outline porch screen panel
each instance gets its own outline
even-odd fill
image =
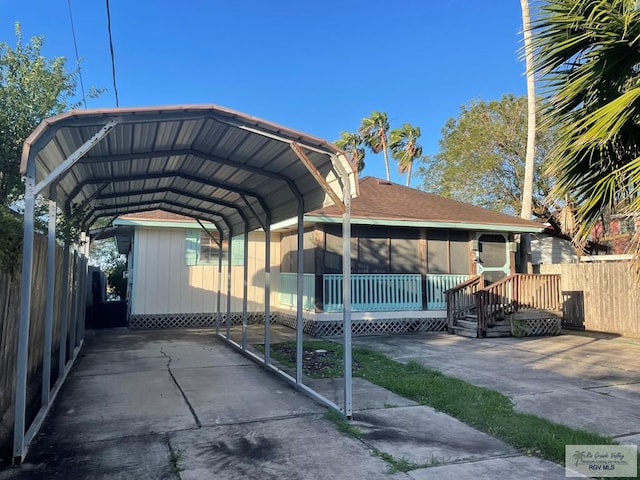
[[[290,273],[295,272],[295,252],[292,244],[295,237],[291,235],[284,234],[281,238],[281,272],[286,273]]]
[[[452,274],[470,274],[469,247],[469,238],[467,232],[451,231],[449,233],[450,272]]]
[[[311,273],[311,274],[315,272],[315,249],[314,234],[313,230],[311,231],[306,231],[303,238],[304,246],[304,262],[303,269],[304,273]]]
[[[332,231],[325,231],[325,241],[324,264],[324,271],[328,274],[335,274],[342,273],[342,239],[339,231],[336,229]]]
[[[399,274],[406,273],[419,273],[418,265],[419,249],[419,232],[416,230],[400,229],[391,229],[390,257],[390,272]]]
[[[447,235],[447,231],[427,231],[427,272],[433,274],[445,274],[449,273],[448,244]]]
[[[360,227],[358,230],[358,242],[359,246],[358,253],[358,264],[357,273],[388,273],[389,269],[389,249],[388,230],[385,228],[376,228]]]

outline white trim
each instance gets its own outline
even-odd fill
[[[538,233],[544,231],[544,225],[530,227],[504,224],[492,224],[457,222],[445,222],[431,221],[409,220],[376,219],[352,217],[351,222],[352,225],[370,225],[387,226],[410,227],[439,228],[444,228],[464,230],[509,232],[520,233]],[[341,217],[337,217],[321,215],[305,215],[305,223],[342,223]],[[287,219],[273,225],[273,230],[283,229],[296,225],[295,219]]]

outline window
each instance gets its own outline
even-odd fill
[[[220,251],[218,246],[219,232],[216,231],[206,232],[200,229],[186,230],[185,259],[186,265],[190,266],[197,265],[217,265]],[[232,239],[232,265],[240,266],[244,264],[244,236],[237,236]],[[222,241],[222,264],[226,266],[228,259],[228,240]]]

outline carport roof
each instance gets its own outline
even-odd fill
[[[273,223],[297,216],[299,199],[305,212],[331,205],[343,208],[344,179],[349,178],[351,196],[357,195],[357,176],[352,166],[340,150],[328,142],[257,118],[214,105],[129,108],[72,111],[44,120],[25,142],[20,170],[28,177],[27,188],[56,202],[67,214],[80,213],[83,228],[88,228],[99,218],[158,209],[213,222],[226,233],[239,234],[248,226],[249,230],[264,227],[269,219]]]

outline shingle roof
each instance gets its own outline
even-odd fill
[[[359,180],[360,190],[359,197],[352,199],[351,212],[352,219],[368,219],[441,223],[480,224],[525,228],[534,231],[541,231],[543,226],[533,222],[461,202],[437,195],[372,177],[365,177]],[[332,206],[310,212],[308,216],[320,216],[339,217],[342,213],[336,208]]]

